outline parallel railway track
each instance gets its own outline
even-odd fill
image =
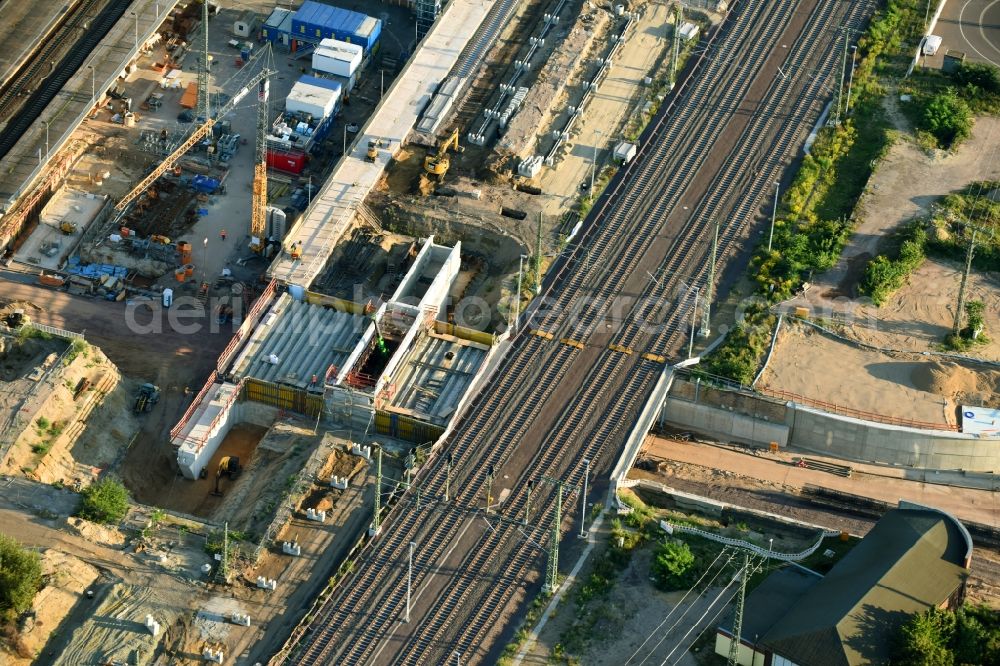
[[[368,545],[358,572],[320,610],[287,664],[437,663],[458,651],[468,664],[485,657],[484,638],[500,624],[513,596],[529,575],[538,556],[520,536],[516,519],[525,511],[525,480],[544,474],[579,483],[585,458],[596,462],[617,448],[663,365],[606,348],[609,341],[618,348],[669,355],[683,338],[693,302],[689,292],[668,309],[681,278],[697,279],[704,271],[707,221],[736,207],[720,234],[720,259],[750,222],[769,181],[774,178],[810,117],[836,59],[832,50],[818,58],[817,72],[796,94],[795,76],[776,77],[747,123],[733,152],[686,221],[676,211],[729,121],[736,115],[799,7],[809,0],[761,2],[735,2],[729,26],[700,62],[642,143],[649,147],[609,189],[581,241],[549,281],[547,311],[533,310],[538,329],[556,339],[570,335],[602,351],[550,431],[542,419],[557,389],[580,380],[578,371],[593,354],[522,332],[515,340],[494,385],[479,395],[449,449],[459,463],[452,476],[454,501],[443,504],[444,464],[438,459],[419,476],[423,506],[401,501],[386,519],[390,532]],[[497,520],[465,549],[446,585],[435,579],[434,567],[445,567],[472,527],[490,467],[500,470],[533,434],[542,442],[527,462],[510,466],[517,481],[502,510],[508,520]],[[668,244],[669,249],[656,264],[663,278],[641,281],[642,297],[610,339],[597,310],[573,313],[573,306],[584,293],[603,303],[623,294],[652,248]],[[844,2],[816,0],[805,29],[783,64],[786,71],[806,67]],[[411,541],[419,541],[412,584],[427,609],[413,629],[403,632],[397,624],[405,608],[406,552]],[[554,493],[538,492],[533,500],[535,524],[550,525]],[[794,122],[785,121],[771,145],[767,143],[776,113],[792,104],[800,108]],[[851,4],[848,19],[856,24],[870,7],[869,1]],[[747,180],[738,172],[752,167],[757,175]],[[656,323],[657,333],[651,336],[646,324]]]
[[[7,121],[0,131],[0,158],[6,155],[55,97],[66,83],[80,67],[86,58],[130,6],[132,0],[83,0],[66,18],[56,31],[6,85],[0,94],[0,123]],[[73,42],[67,49],[66,41]]]

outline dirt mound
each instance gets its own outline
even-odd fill
[[[124,546],[125,538],[123,534],[116,529],[104,526],[76,517],[70,517],[66,519],[67,527],[72,531],[93,542],[102,544],[107,546],[120,548]]]
[[[976,371],[953,362],[935,360],[917,365],[911,372],[911,380],[916,388],[951,399],[960,404],[971,404],[992,407],[1000,407],[1000,372],[993,370]]]
[[[323,466],[317,474],[316,477],[320,482],[328,484],[332,476],[346,477],[350,478],[358,471],[363,468],[365,463],[362,458],[347,453],[339,450],[334,450],[328,457]]]
[[[911,380],[914,386],[920,390],[946,397],[954,397],[960,394],[970,394],[978,391],[978,378],[976,372],[952,362],[935,360],[917,365],[911,372]]]

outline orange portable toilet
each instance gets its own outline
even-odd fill
[[[184,267],[184,271],[185,277],[189,277],[193,276],[194,268],[193,264],[188,263]]]
[[[178,282],[184,282],[186,278],[186,273],[184,269],[180,268],[175,271],[175,277]]]

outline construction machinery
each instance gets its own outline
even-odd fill
[[[266,239],[267,211],[267,141],[269,117],[269,78],[264,78],[258,85],[258,101],[256,135],[256,148],[252,189],[252,207],[251,211],[250,248],[254,253],[263,254],[268,244]],[[270,54],[268,50],[268,60],[265,66],[265,70],[271,70]]]
[[[449,148],[453,149],[456,153],[463,151],[459,145],[459,132],[457,127],[452,133],[447,140],[440,144],[436,154],[430,154],[425,157],[424,164],[424,170],[426,174],[440,180],[445,176],[450,167],[450,160],[448,153]]]
[[[421,194],[428,195],[434,190],[435,185],[442,181],[450,168],[450,158],[448,154],[449,148],[457,153],[463,151],[459,144],[459,132],[457,127],[447,139],[439,145],[436,153],[426,155],[423,166],[423,171],[420,175],[417,187]]]
[[[272,69],[265,66],[250,78],[242,88],[223,106],[216,111],[213,117],[209,117],[188,136],[182,143],[115,205],[115,209],[119,217],[123,216],[128,206],[147,190],[158,178],[171,169],[187,152],[191,148],[211,133],[216,123],[238,106],[248,93],[276,72]],[[261,54],[270,53],[270,49],[263,49]]]
[[[75,233],[78,229],[77,224],[71,221],[62,221],[59,226],[60,231],[65,235],[71,235]]]
[[[366,156],[366,161],[374,163],[378,156],[378,150],[382,147],[383,143],[380,139],[375,138],[368,140],[368,146]]]
[[[215,473],[215,484],[211,495],[219,497],[223,494],[220,488],[220,481],[223,476],[227,476],[232,482],[238,478],[242,471],[239,457],[235,456],[223,456],[220,460]]]
[[[160,388],[150,383],[144,383],[139,387],[139,391],[134,404],[133,411],[136,414],[145,413],[151,411],[152,407],[158,402],[160,394]]]

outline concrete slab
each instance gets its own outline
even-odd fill
[[[24,243],[15,256],[17,261],[50,270],[57,269],[60,259],[73,249],[79,241],[82,234],[105,204],[106,198],[63,187],[46,205],[40,215],[39,226]],[[60,230],[60,226],[64,221],[76,225],[76,231],[71,234],[63,234]]]
[[[491,4],[486,0],[452,0],[413,58],[387,93],[368,122],[357,135],[345,158],[340,161],[306,213],[290,231],[284,242],[284,251],[271,266],[268,273],[284,283],[309,286],[322,271],[335,245],[351,223],[355,211],[381,176],[393,153],[414,126],[419,114],[430,99],[434,89],[447,75],[489,10]],[[371,138],[384,142],[374,163],[366,161],[367,143]],[[294,244],[300,257],[294,260],[289,252]]]

